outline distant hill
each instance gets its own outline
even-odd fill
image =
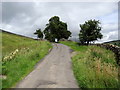
[[[112,41],[106,42],[103,43],[108,43],[113,44],[119,46],[120,46],[120,40],[116,40]]]
[[[0,32],[6,33],[18,36],[27,38],[34,39],[34,38],[29,37],[21,35],[11,32],[0,29]]]

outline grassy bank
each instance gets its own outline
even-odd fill
[[[36,63],[45,56],[48,52],[51,47],[52,49],[52,45],[47,41],[36,41],[32,39],[18,36],[16,35],[9,34],[4,32],[3,34],[2,32],[2,55],[3,53],[2,58],[2,73],[5,77],[6,75],[6,79],[3,79],[2,82],[3,82],[2,85],[3,88],[7,88],[12,87],[19,81],[23,79],[26,75],[32,71]]]
[[[116,63],[114,53],[108,50],[95,46],[80,46],[76,43],[74,42],[70,42],[64,41],[66,42],[61,42],[61,43],[69,46],[74,50],[77,52],[78,52],[78,54],[72,57],[73,68],[74,74],[78,83],[79,87],[82,88],[118,88],[119,84],[118,86],[118,65]]]

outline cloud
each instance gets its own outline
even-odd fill
[[[2,5],[2,29],[3,29],[20,34],[32,37],[34,37],[33,32],[38,28],[42,28],[40,29],[44,30],[45,26],[50,18],[51,17],[56,15],[60,17],[60,19],[68,24],[68,31],[69,29],[72,33],[73,38],[74,37],[78,37],[78,34],[80,30],[79,24],[83,24],[86,20],[93,19],[100,20],[103,28],[102,31],[105,37],[104,36],[103,41],[106,40],[112,40],[116,38],[117,40],[117,37],[113,37],[110,32],[118,31],[117,30],[117,17],[116,17],[118,13],[117,11],[118,7],[117,6],[117,2],[3,2]],[[113,35],[117,34],[116,32],[115,34]],[[107,35],[109,35],[109,36],[105,36]]]
[[[102,27],[103,30],[102,33],[106,33],[114,31],[118,31],[118,24],[116,23],[107,23],[109,24],[104,24]]]
[[[30,3],[24,2],[25,3],[20,2],[22,3],[16,2],[3,2],[2,5],[2,19],[3,21],[1,22],[6,23],[10,23],[10,22],[12,19],[21,17],[26,15],[28,17],[32,17],[30,16],[34,15],[34,3]]]
[[[103,35],[103,39],[102,39],[98,41],[96,41],[97,43],[106,42],[113,40],[117,40],[118,38],[118,31],[111,31],[113,32],[108,32],[108,33]]]

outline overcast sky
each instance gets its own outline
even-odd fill
[[[99,40],[99,42],[103,42],[107,41],[116,40],[118,39],[118,3],[116,2],[2,2],[2,25],[0,25],[0,28],[5,30],[8,31],[23,35],[31,37],[35,37],[34,33],[36,29],[41,28],[43,31],[45,27],[45,26],[48,22],[49,19],[53,16],[59,16],[61,20],[61,21],[66,22],[68,26],[68,31],[69,29],[72,33],[73,38],[74,37],[78,37],[78,34],[80,30],[79,24],[82,24],[86,21],[92,19],[100,20],[102,28],[102,31],[101,31],[104,36],[102,40]]]

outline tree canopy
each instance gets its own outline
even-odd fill
[[[91,42],[102,38],[104,36],[99,32],[101,31],[100,22],[101,21],[93,20],[89,20],[87,21],[83,24],[80,24],[80,28],[81,28],[79,35],[79,39],[82,45],[83,44],[87,44],[87,45]]]
[[[59,20],[61,19],[57,16],[53,16],[55,17],[51,17],[49,20],[49,22],[50,23],[46,24],[46,27],[44,31],[45,36],[45,40],[46,39],[53,42],[54,42],[56,37],[58,39],[58,41],[62,38],[68,39],[71,35],[71,32],[67,30],[67,24]]]
[[[38,29],[38,30],[35,31],[37,32],[33,33],[37,35],[37,38],[41,38],[42,39],[43,38],[43,34],[41,30],[42,29]]]

